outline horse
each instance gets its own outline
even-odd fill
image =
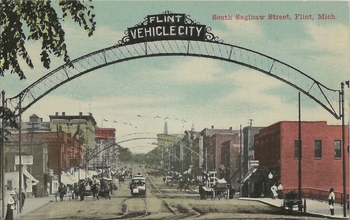
[[[99,198],[100,186],[101,185],[95,182],[91,187],[91,190],[93,195],[93,199],[96,200],[96,199],[98,200]]]
[[[78,185],[78,190],[80,197],[81,202],[83,199],[84,201],[84,195],[86,190],[85,181],[80,181]]]
[[[75,200],[78,199],[79,193],[79,183],[74,183],[73,190],[74,198]]]
[[[63,201],[64,196],[67,192],[67,188],[64,184],[60,184],[59,188],[58,189],[58,194],[60,198],[60,201]]]

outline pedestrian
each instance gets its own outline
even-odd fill
[[[15,193],[13,197],[15,202],[15,206],[18,207],[19,205],[19,198],[18,193],[16,188],[15,187],[13,191],[15,192]],[[19,213],[19,209],[17,209],[17,213]]]
[[[20,199],[21,203],[22,210],[24,205],[24,204],[26,197],[25,193],[22,188]]]
[[[50,187],[49,183],[47,183],[46,190],[46,196],[49,196],[50,192]]]
[[[334,202],[335,198],[334,189],[332,188],[330,188],[329,191],[328,201],[331,214],[332,215],[334,215]]]
[[[16,209],[15,201],[14,197],[16,194],[16,193],[14,190],[10,192],[10,196],[7,203],[7,210],[5,220],[11,220],[15,219],[13,217],[13,210]]]
[[[279,199],[283,199],[283,187],[281,183],[280,182],[277,188],[277,192],[278,196]]]
[[[278,198],[277,189],[276,185],[274,183],[271,187],[272,197],[272,199],[277,199]]]

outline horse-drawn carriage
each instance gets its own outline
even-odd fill
[[[102,178],[101,180],[97,179],[91,180],[92,179],[83,180],[85,179],[80,180],[78,184],[77,185],[77,190],[76,188],[77,193],[80,197],[81,202],[84,198],[84,197],[88,196],[92,196],[94,200],[99,198],[100,197],[111,199],[112,189],[113,191],[112,182],[107,180],[106,178]]]
[[[223,179],[219,179],[213,187],[213,194],[212,199],[228,199],[229,197],[229,188],[230,184],[226,184],[228,183]]]
[[[293,212],[293,207],[296,206],[297,206],[299,211],[300,210],[303,208],[302,198],[301,200],[298,195],[295,191],[289,191],[285,196],[283,200],[283,208],[284,210],[288,209],[289,211]]]
[[[112,182],[107,179],[104,178],[100,180],[100,183],[98,195],[97,199],[100,195],[100,197],[111,199],[111,196],[113,188],[112,186]]]
[[[226,184],[228,183],[223,179],[222,180],[218,180],[213,186],[201,185],[199,186],[199,190],[200,198],[203,199],[208,199],[206,198],[215,199],[229,199],[230,197],[230,184]]]
[[[203,199],[209,198],[214,199],[232,199],[234,195],[235,191],[232,187],[231,184],[227,183],[225,179],[218,179],[216,176],[216,171],[211,171],[207,173],[206,173],[203,179],[205,179],[204,183],[199,186],[199,190],[200,198]]]
[[[86,196],[91,196],[93,195],[92,190],[92,186],[91,188],[92,182],[89,180],[81,179],[80,181],[79,179],[77,191],[81,201],[85,199],[83,198]]]

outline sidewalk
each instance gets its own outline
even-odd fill
[[[343,207],[339,204],[335,204],[335,215],[330,215],[330,212],[329,207],[327,202],[308,199],[306,199],[306,213],[327,218],[336,219],[349,219],[349,217],[343,217]],[[237,199],[246,200],[259,201],[263,203],[271,205],[277,207],[281,207],[282,205],[282,200],[280,199],[264,198],[249,198],[243,197]],[[347,210],[347,216],[349,216],[349,210]]]
[[[14,219],[20,219],[21,216],[24,216],[29,213],[45,205],[50,202],[54,202],[55,201],[55,197],[54,195],[50,195],[46,197],[42,197],[34,198],[36,197],[28,198],[26,199],[21,213],[17,213],[17,210],[14,210]]]

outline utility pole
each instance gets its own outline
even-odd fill
[[[59,127],[57,122],[56,127],[56,140],[58,155],[58,183],[61,184],[61,147],[59,143]]]
[[[240,197],[242,197],[242,181],[243,177],[242,162],[242,153],[243,155],[242,148],[242,125],[240,125],[240,142],[239,140],[240,146],[240,158],[239,162],[240,170]]]
[[[22,199],[22,169],[21,146],[21,134],[22,128],[21,130],[22,116],[22,104],[21,106],[22,101],[22,97],[20,94],[19,100],[20,98],[19,105],[19,205],[18,203],[19,209],[19,213],[21,213],[22,209],[21,203]]]
[[[343,216],[345,217],[347,216],[346,209],[347,203],[346,184],[346,155],[345,136],[345,120],[344,101],[344,84],[342,81],[341,86],[341,109],[342,127],[342,147],[343,151],[342,153],[343,161],[342,159],[343,165],[343,169],[342,167],[343,173]]]
[[[298,144],[299,149],[298,172],[298,189],[299,199],[301,199],[302,195],[302,175],[301,161],[302,159],[302,152],[301,129],[301,108],[300,95],[300,91],[298,94],[298,113],[299,117],[298,124],[298,140],[299,138]],[[299,206],[299,211],[303,211],[301,209],[301,206]]]

